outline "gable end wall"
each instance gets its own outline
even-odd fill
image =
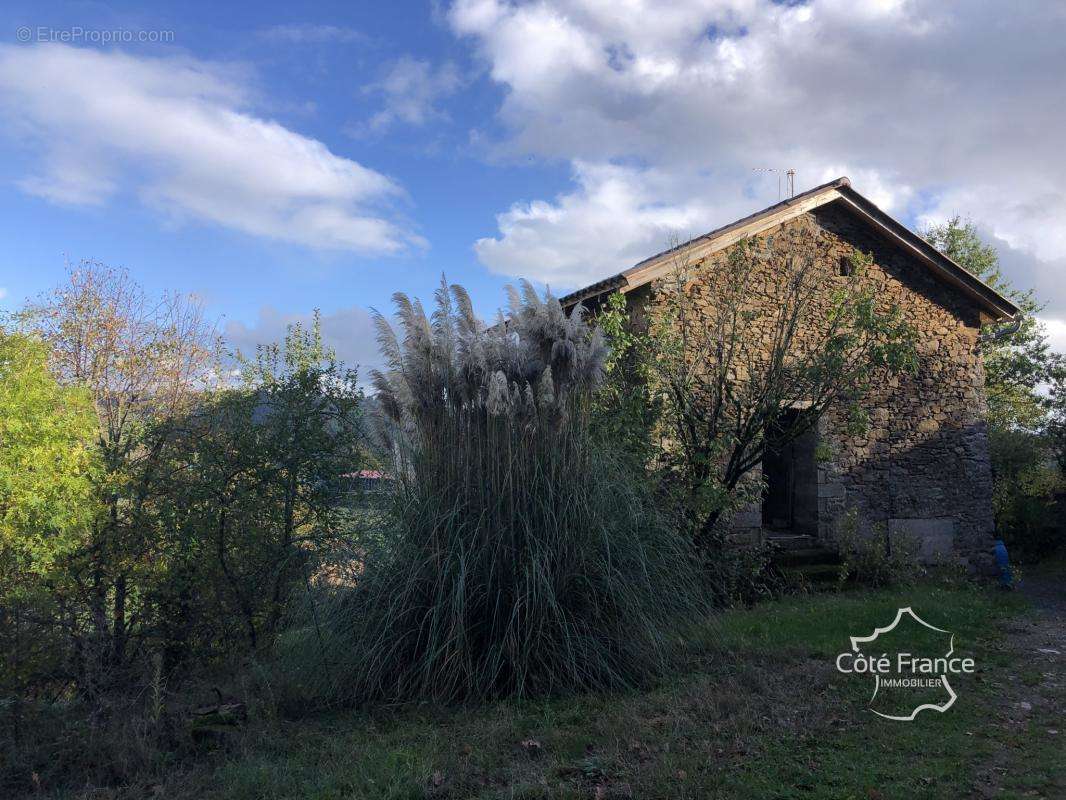
[[[979,349],[979,312],[955,290],[936,279],[925,266],[893,248],[835,204],[829,204],[754,238],[757,248],[780,247],[792,237],[811,236],[811,225],[821,234],[816,266],[826,285],[825,304],[839,280],[839,261],[857,249],[873,255],[874,264],[862,278],[873,286],[885,307],[895,302],[919,335],[919,367],[916,374],[896,377],[870,391],[863,401],[870,420],[866,433],[852,437],[839,412],[829,411],[820,422],[819,439],[830,447],[831,459],[818,466],[819,537],[832,540],[845,513],[854,509],[863,532],[883,531],[893,536],[907,535],[919,539],[926,559],[952,556],[982,571],[989,567],[993,537],[991,472],[985,419],[984,376]],[[709,287],[714,268],[728,256],[728,248],[707,258],[695,268],[695,306],[713,302]],[[671,288],[669,279],[659,279],[633,294],[637,314],[659,305]],[[753,508],[736,520],[738,528],[758,528],[761,514]],[[760,285],[749,286],[750,296],[759,301]]]

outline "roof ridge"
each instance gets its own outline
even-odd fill
[[[1003,319],[1012,317],[1020,311],[1014,303],[942,253],[904,225],[893,218],[854,189],[848,177],[843,176],[820,185],[648,257],[620,272],[563,296],[559,300],[565,307],[613,290],[639,287],[648,282],[655,263],[678,251],[706,242],[710,243],[732,232],[749,227],[800,204],[810,210],[830,202],[842,201],[905,247],[917,253],[931,268],[942,273],[945,279],[977,298],[986,310],[992,309],[994,318]],[[811,205],[812,198],[831,193],[831,197],[823,202]]]
[[[843,176],[838,178],[805,191],[722,226],[688,240],[644,259],[621,273],[624,274],[643,265],[704,239],[711,239],[732,228],[744,225],[762,216],[788,207],[826,190],[852,186],[849,177]]]

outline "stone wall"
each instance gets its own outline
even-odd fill
[[[919,334],[919,367],[916,374],[894,377],[868,391],[863,404],[870,420],[865,433],[851,436],[839,410],[828,411],[819,422],[819,437],[830,457],[818,466],[818,536],[831,541],[844,514],[854,508],[862,531],[884,530],[891,536],[916,536],[927,559],[951,555],[975,568],[985,569],[990,559],[993,531],[991,504],[992,482],[985,420],[984,377],[979,348],[979,314],[966,297],[933,276],[926,266],[881,239],[837,204],[828,204],[756,237],[754,243],[769,269],[782,258],[804,246],[814,247],[816,266],[825,291],[815,301],[828,309],[832,294],[846,279],[841,266],[856,249],[873,256],[873,263],[860,277],[875,289],[884,308],[896,303]],[[726,249],[687,269],[691,278],[682,290],[669,278],[659,279],[631,294],[637,319],[661,305],[668,293],[681,290],[689,294],[696,308],[710,309],[715,301],[715,281],[728,254]],[[756,313],[778,302],[779,281],[754,273],[745,294]],[[737,528],[757,528],[761,518],[757,508],[736,519]]]

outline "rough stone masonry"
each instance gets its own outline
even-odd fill
[[[860,277],[871,284],[885,308],[895,303],[918,334],[919,367],[915,373],[892,378],[867,392],[863,405],[870,421],[864,433],[853,435],[838,411],[830,410],[820,420],[817,433],[822,455],[816,468],[817,539],[832,543],[845,516],[855,514],[861,532],[883,531],[892,539],[912,536],[919,544],[924,559],[952,558],[982,571],[990,565],[993,534],[991,470],[985,418],[984,376],[979,341],[980,325],[989,319],[972,297],[934,273],[927,264],[877,232],[842,201],[821,204],[755,234],[748,242],[766,255],[767,269],[773,268],[775,254],[784,254],[800,245],[814,246],[815,265],[825,290],[818,302],[831,303],[830,294],[847,278],[841,265],[856,250],[872,255],[873,263]],[[690,267],[687,288],[697,310],[714,304],[714,279],[734,243],[703,257]],[[657,277],[627,288],[630,307],[639,316],[653,312],[678,285],[661,272]],[[764,535],[761,510],[753,507],[735,518],[736,531],[754,536]],[[746,290],[753,306],[776,301],[767,287],[774,284],[755,275]],[[628,272],[589,288],[601,292],[617,288]]]

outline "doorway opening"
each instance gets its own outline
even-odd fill
[[[766,491],[762,505],[762,520],[764,529],[771,533],[806,535],[816,535],[818,531],[818,487],[816,454],[818,441],[817,425],[790,441],[781,442],[781,433],[795,425],[799,411],[795,409],[785,409],[774,423],[768,426],[766,433],[767,444],[762,465]]]

